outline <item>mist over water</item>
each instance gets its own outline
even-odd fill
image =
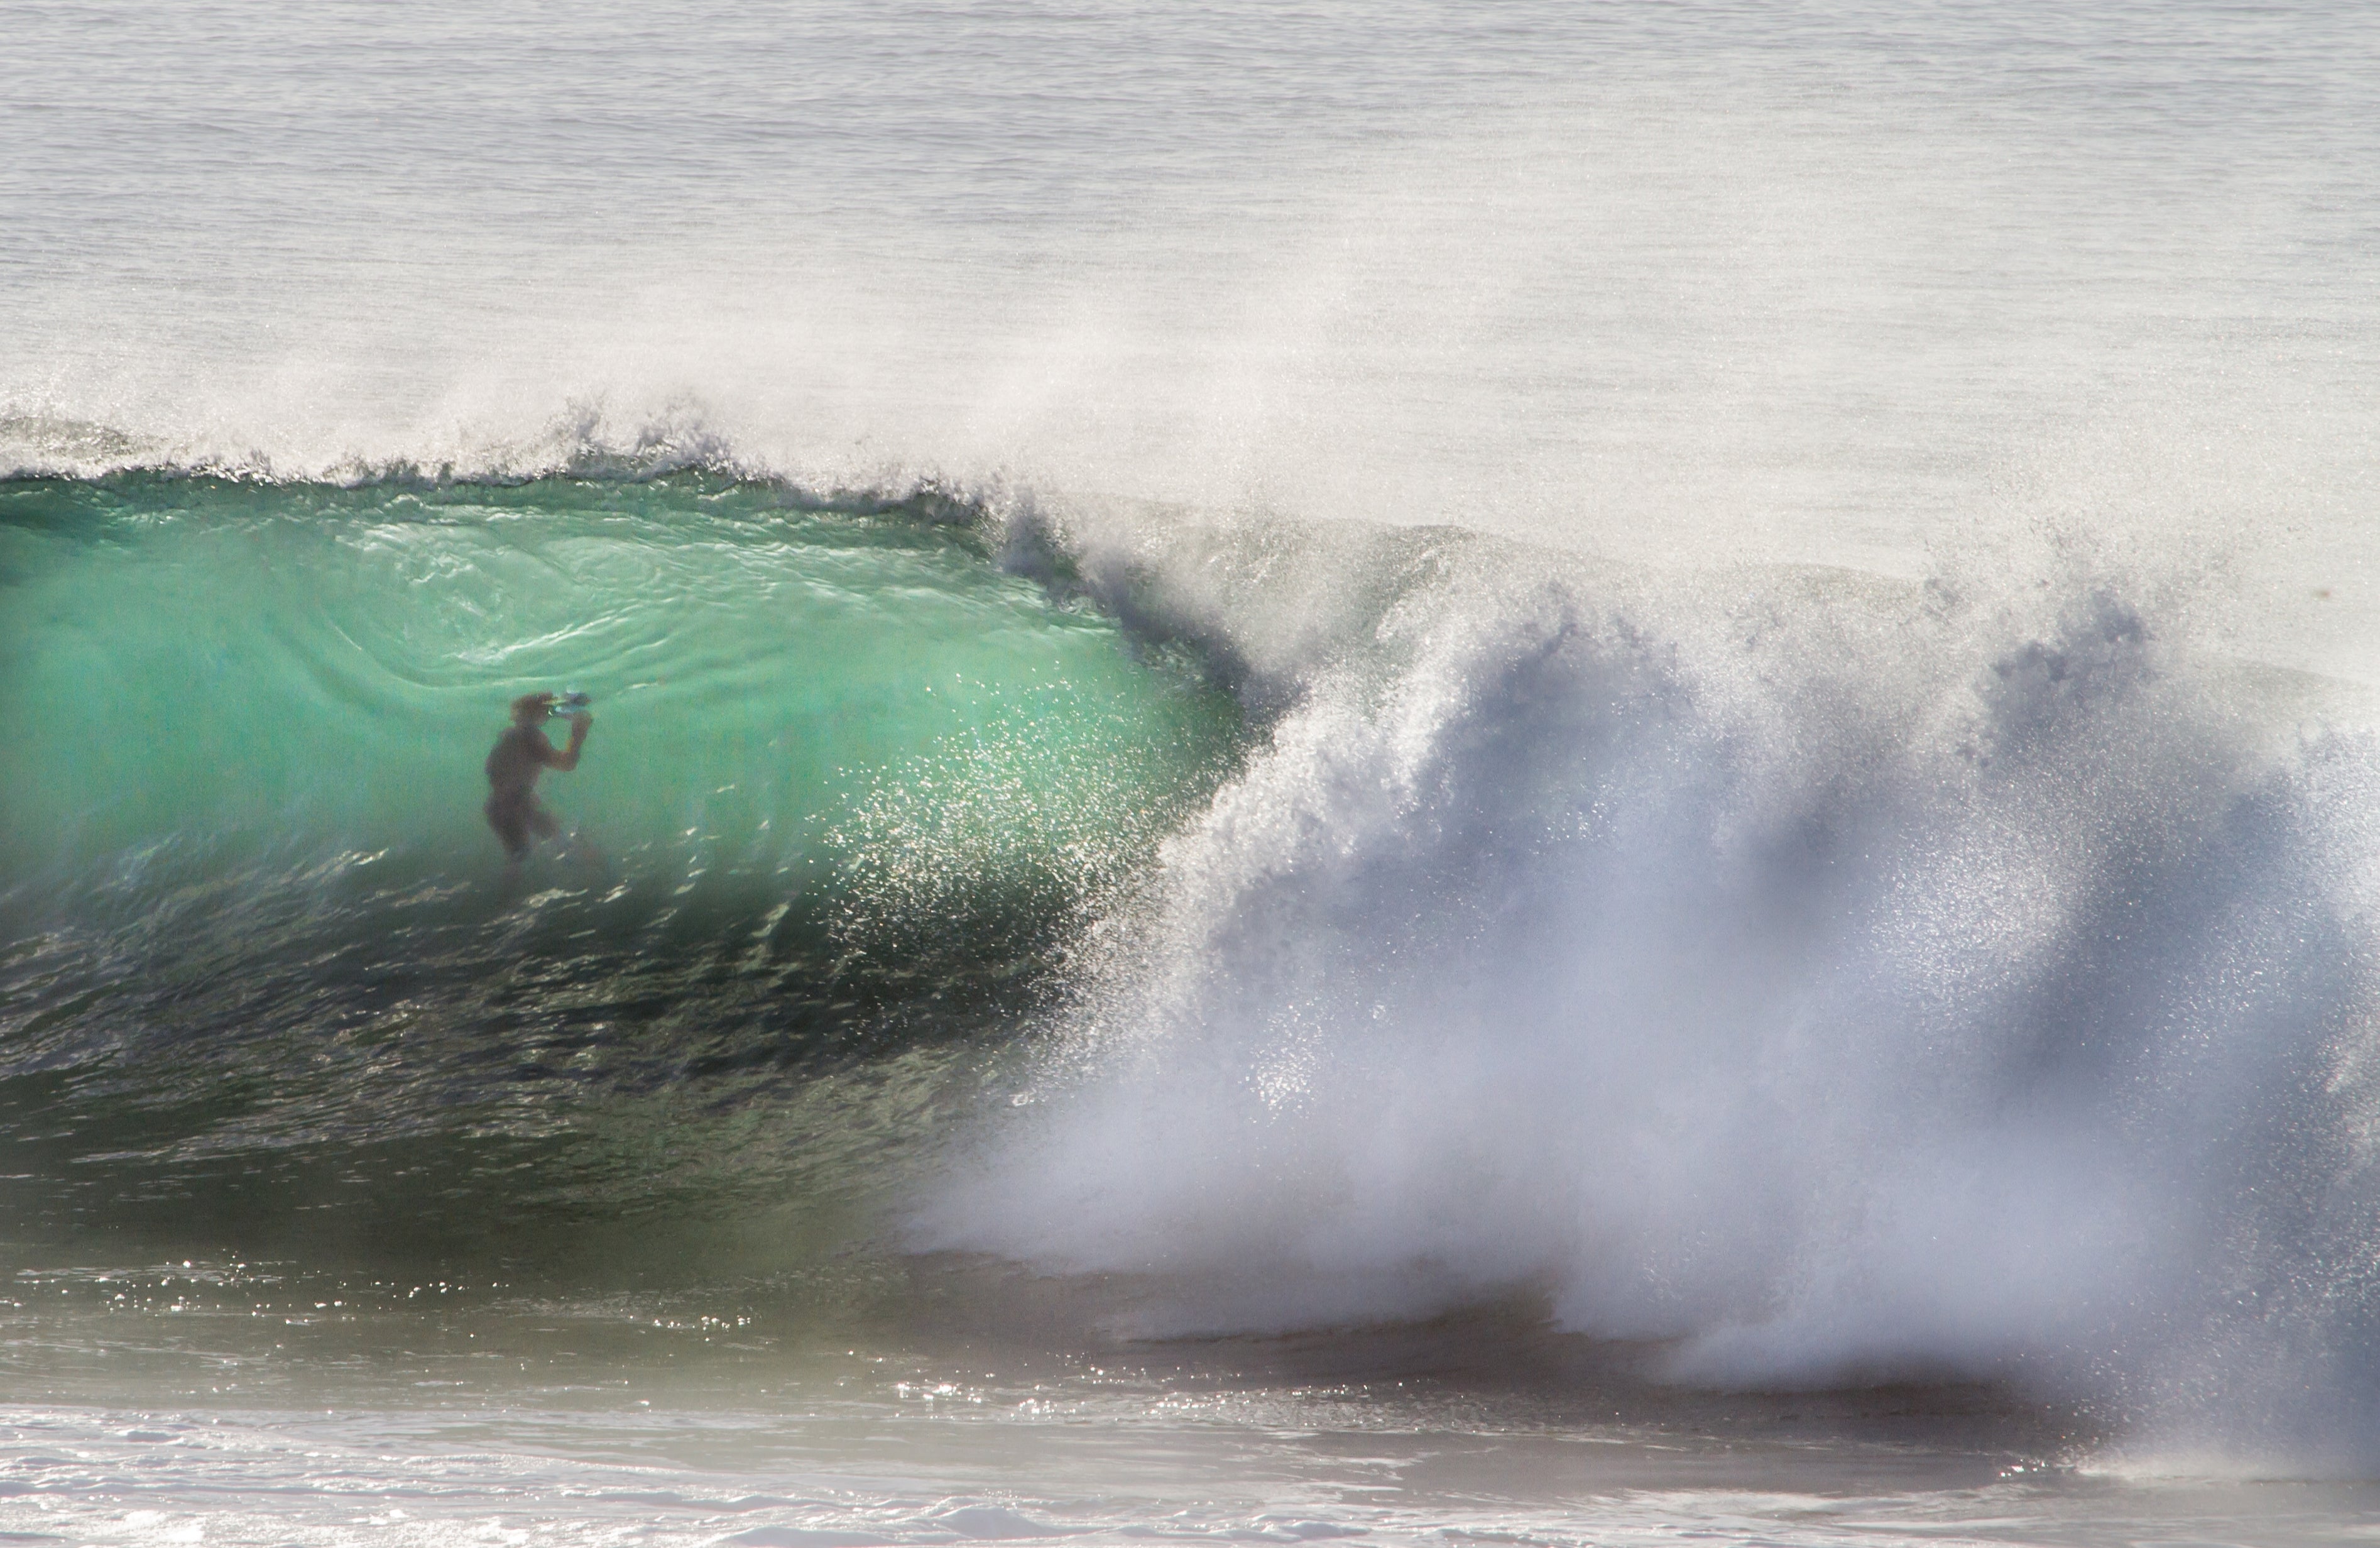
[[[216,1442],[306,1495],[389,1490],[490,1435],[499,1461],[455,1465],[426,1539],[584,1486],[567,1530],[598,1538],[631,1451],[674,1490],[665,1541],[845,1543],[1144,1530],[1664,1540],[1682,1521],[1730,1533],[2289,1538],[2281,1508],[2092,1493],[2107,1473],[2368,1477],[2380,1452],[2374,713],[2380,25],[2360,6],[186,6],[0,7],[0,1231],[17,1283],[10,1389],[43,1398],[27,1510],[103,1513],[152,1489],[164,1533],[234,1465],[142,1471],[107,1406],[360,1405],[353,1425],[290,1421],[341,1473],[289,1462],[267,1420]],[[510,694],[589,688],[600,720],[584,768],[546,784],[587,848],[505,877],[477,814],[480,756]],[[2304,1506],[2310,1540],[2369,1526],[2353,1489]],[[298,1517],[259,1483],[238,1530],[285,1537]],[[743,1438],[688,1463],[676,1425]]]
[[[1821,574],[1683,588],[1436,530],[1380,539],[1324,651],[1286,650],[1267,667],[1303,681],[1249,768],[1167,847],[1140,905],[1106,920],[1064,1028],[971,1177],[924,1211],[921,1238],[1172,1283],[1132,1311],[1137,1332],[1195,1333],[1425,1316],[1514,1291],[1541,1296],[1560,1326],[1654,1347],[1672,1379],[1757,1387],[1985,1373],[2121,1415],[2158,1435],[2352,1460],[2368,1432],[2374,750],[2366,734],[2314,729],[2304,687],[2189,659],[2109,586],[2075,586],[2012,602]],[[1151,606],[1208,616],[1200,584],[1230,553],[1162,536]],[[1305,578],[1284,574],[1236,598],[1251,632],[1293,610]]]

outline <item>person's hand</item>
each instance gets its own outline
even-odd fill
[[[584,737],[591,725],[592,717],[590,712],[580,710],[570,716],[574,736]]]

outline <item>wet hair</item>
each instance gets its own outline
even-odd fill
[[[528,725],[536,723],[544,719],[555,697],[552,692],[540,692],[524,695],[512,701],[511,712],[513,720],[517,724]]]

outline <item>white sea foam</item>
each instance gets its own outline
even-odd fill
[[[1543,1294],[1559,1325],[1607,1338],[1667,1341],[1668,1373],[1694,1383],[1795,1385],[1914,1374],[2000,1376],[2175,1433],[2369,1459],[2374,1175],[2380,751],[2362,733],[2314,729],[2308,685],[2197,661],[2167,637],[2144,581],[2067,575],[1973,594],[1824,577],[1645,575],[1598,569],[1456,533],[1345,534],[1302,548],[1277,530],[1194,540],[1166,526],[1086,538],[1090,580],[1146,624],[1209,633],[1279,711],[1264,748],[1086,953],[1078,1003],[1023,1094],[923,1213],[920,1237],[1071,1269],[1148,1274],[1168,1289],[1140,1313],[1144,1332],[1278,1329],[1428,1313],[1516,1288]]]

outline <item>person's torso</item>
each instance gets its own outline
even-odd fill
[[[533,726],[508,726],[490,753],[485,765],[486,776],[497,794],[528,794],[542,768],[545,739],[542,731]]]

